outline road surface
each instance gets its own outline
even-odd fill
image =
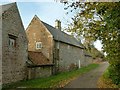
[[[108,62],[103,62],[99,64],[101,65],[97,68],[89,72],[82,75],[76,79],[67,84],[64,88],[97,88],[97,82],[100,76],[101,76],[108,66],[109,65]]]

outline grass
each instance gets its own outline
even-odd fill
[[[103,77],[99,77],[101,78],[98,80],[98,88],[120,88],[119,86],[115,85],[109,77],[109,73],[108,69],[107,69],[102,76]]]
[[[98,64],[91,64],[85,67],[83,67],[79,69],[67,72],[60,73],[56,75],[51,76],[46,78],[41,78],[25,81],[23,81],[11,84],[11,85],[3,87],[4,88],[20,88],[18,87],[22,88],[20,87],[27,88],[58,88],[63,87],[72,80],[76,78],[81,75],[81,74],[86,73],[91,70],[96,68],[100,65]]]

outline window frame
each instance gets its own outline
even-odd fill
[[[9,47],[13,47],[11,48],[16,47],[16,43],[17,45],[16,41],[17,37],[13,35],[9,34],[8,33],[9,39]],[[12,42],[13,44],[14,45],[11,44]]]
[[[36,42],[36,47],[37,51],[38,49],[42,49],[42,42]]]

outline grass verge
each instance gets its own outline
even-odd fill
[[[80,68],[80,69],[67,72],[56,74],[58,75],[54,75],[46,78],[40,78],[32,80],[24,81],[19,82],[11,84],[11,85],[3,87],[4,88],[58,88],[63,87],[67,84],[72,80],[76,78],[81,75],[81,74],[86,73],[91,70],[96,68],[100,65],[98,64],[91,64],[85,67]]]
[[[99,78],[98,83],[98,88],[120,88],[120,86],[115,85],[109,77],[109,73],[108,70],[106,70],[103,75]]]

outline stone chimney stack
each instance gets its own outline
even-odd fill
[[[55,20],[55,28],[61,30],[61,21],[59,20]]]

